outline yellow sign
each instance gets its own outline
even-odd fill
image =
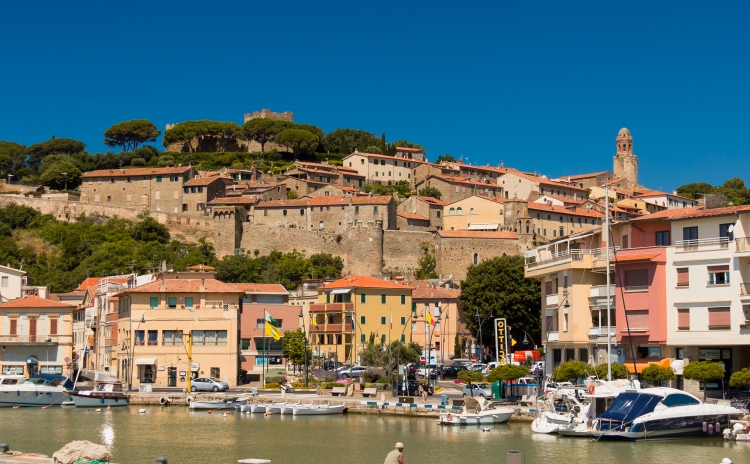
[[[496,338],[496,349],[497,361],[500,362],[506,358],[507,346],[506,339],[507,335],[506,330],[507,332],[506,319],[504,318],[495,319],[496,327],[495,326]]]

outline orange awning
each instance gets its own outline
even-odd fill
[[[659,361],[653,361],[645,358],[635,359],[635,367],[632,358],[624,362],[631,374],[636,373],[641,373],[643,369],[647,367],[652,364],[655,364],[661,367],[665,368],[669,368],[671,365],[671,358],[666,358]]]

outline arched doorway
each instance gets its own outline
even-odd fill
[[[39,365],[38,360],[35,356],[31,356],[26,360],[27,370],[28,376],[38,375],[39,373]]]

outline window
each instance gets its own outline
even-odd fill
[[[150,308],[153,309],[157,308],[159,304],[159,297],[150,297]]]
[[[400,296],[401,302],[401,304],[404,305],[406,304],[406,295],[402,295]]]
[[[677,310],[678,314],[678,319],[677,330],[690,330],[690,312],[689,308],[683,308]]]
[[[709,316],[709,330],[726,330],[731,328],[730,307],[719,307],[717,308],[708,308]]]
[[[166,330],[161,334],[163,334],[162,339],[162,346],[177,346],[182,345],[182,332],[174,330]]]
[[[685,287],[689,286],[689,268],[677,268],[677,286],[680,287]]]
[[[168,297],[168,308],[173,309],[177,308],[176,307],[176,303],[177,299],[176,297]]]
[[[55,317],[50,319],[49,335],[57,335],[58,327],[58,319],[59,318]]]
[[[287,216],[287,210],[283,210],[282,214],[283,216]]]
[[[113,176],[110,180],[111,183],[115,183],[115,179]]]
[[[148,345],[150,346],[154,346],[158,345],[158,331],[154,330],[150,330],[147,332],[148,336]]]
[[[721,265],[719,266],[708,266],[708,285],[726,285],[730,283],[729,265]]]
[[[376,213],[378,212],[378,206],[374,206],[373,212]]]
[[[627,235],[623,235],[622,238],[622,248],[624,249],[628,249],[629,247],[629,236]]]
[[[478,253],[474,253],[473,256],[473,264],[476,265],[478,264]]]
[[[365,334],[361,333],[363,334],[360,334],[360,341],[361,343],[365,343],[366,342],[366,338]]]
[[[735,238],[733,238],[733,234],[734,224],[720,224],[720,237],[726,239],[726,241],[731,241]]]
[[[195,330],[192,332],[193,336],[193,345],[212,346],[227,346],[227,331],[221,331],[209,330],[205,331]]]
[[[210,376],[215,379],[220,379],[220,368],[216,367],[211,367],[210,370]]]
[[[457,215],[462,215],[462,208],[460,207],[458,207],[456,211],[457,213]]]
[[[452,206],[449,211],[449,215],[451,216],[455,215],[455,210]],[[5,277],[4,279],[6,279]]]
[[[132,183],[132,177],[127,177],[127,183]]]
[[[656,246],[670,246],[671,242],[670,231],[660,231],[656,232]]]
[[[366,296],[364,293],[360,295],[360,303],[365,303],[366,301]]]
[[[1,282],[0,286],[4,287],[2,288],[7,288],[9,285],[9,277],[7,276],[3,276],[1,280]]]
[[[162,176],[156,176],[156,182],[161,183],[162,181]]]
[[[401,334],[401,342],[404,343],[406,342],[406,336],[405,334]]]
[[[355,213],[358,213],[359,211],[359,206],[357,205],[355,205]]]
[[[256,319],[256,329],[259,329],[264,330],[265,328],[265,319]]]
[[[135,342],[134,342],[136,346],[144,346],[145,344],[145,331],[141,330],[137,330],[135,333]]]
[[[625,291],[643,291],[648,290],[648,269],[641,269],[639,270],[627,270],[625,273]]]
[[[387,295],[383,294],[381,296],[381,304],[386,304],[386,296]]]
[[[627,318],[631,329],[649,330],[649,310],[635,310],[633,311],[628,311]]]
[[[17,329],[18,325],[17,326],[18,320],[16,319],[10,319],[10,335],[18,335]]]
[[[698,240],[698,228],[699,227],[696,226],[692,227],[684,227],[683,230],[683,240],[685,241],[694,240]]]
[[[387,317],[383,316],[381,316],[381,325],[386,325],[387,323]]]
[[[186,297],[185,300],[185,307],[188,308],[192,308],[193,306],[193,297]]]
[[[406,325],[406,317],[402,316],[400,319],[401,325],[404,326]]]
[[[366,325],[366,316],[360,316],[360,324],[364,325],[365,323]]]

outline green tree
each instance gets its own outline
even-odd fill
[[[56,161],[39,177],[39,182],[43,185],[56,190],[61,190],[66,187],[70,189],[77,187],[81,182],[81,172],[74,164],[69,161]]]
[[[660,386],[662,381],[667,380],[675,380],[676,376],[674,370],[670,367],[663,367],[656,364],[651,364],[643,369],[641,373],[642,378],[647,381],[653,382]]]
[[[700,361],[696,362],[692,362],[683,368],[683,378],[697,381],[703,384],[704,402],[706,398],[706,394],[705,383],[711,381],[715,381],[723,378],[725,372],[722,364],[709,361]]]
[[[37,169],[45,157],[54,154],[62,154],[70,156],[76,153],[85,151],[86,144],[76,140],[68,138],[53,138],[44,142],[31,145],[28,149],[28,156],[26,160],[26,166],[32,169]]]
[[[686,184],[681,186],[676,189],[677,194],[688,198],[695,199],[700,199],[704,194],[713,193],[715,192],[715,188],[709,184],[704,182],[694,183]]]
[[[750,203],[750,192],[741,178],[735,177],[724,182],[724,184],[716,189],[719,193],[726,195],[734,206],[744,205]]]
[[[615,362],[611,364],[611,371],[613,380],[620,379],[629,379],[629,372],[626,366],[620,363]],[[603,379],[607,379],[608,365],[606,363],[596,366],[596,374],[598,378]]]
[[[362,365],[380,367],[385,366],[384,357],[384,353],[385,353],[379,339],[376,344],[374,333],[370,333],[367,345],[359,354]]]
[[[364,151],[367,153],[376,154],[383,154],[383,151],[381,147],[377,146],[371,146],[373,145],[366,147]]]
[[[503,364],[493,369],[488,375],[487,380],[492,383],[496,381],[516,380],[522,377],[529,375],[530,372],[528,367],[524,365]]]
[[[454,341],[454,358],[461,358],[462,354],[462,351],[458,333],[456,333]]]
[[[454,162],[456,161],[454,157],[453,156],[449,154],[444,154],[446,155],[441,155],[437,157],[436,163],[438,163],[438,164],[444,161],[447,162]]]
[[[193,139],[199,136],[199,124],[193,121],[188,121],[183,123],[175,124],[172,128],[165,130],[163,138],[163,145],[167,147],[172,144],[178,143],[182,146],[181,151],[193,152],[193,147],[192,143]]]
[[[24,167],[27,153],[27,148],[23,145],[14,142],[4,141],[0,141],[0,170],[7,181],[7,174],[15,172]]]
[[[415,342],[405,343],[397,340],[391,342],[388,346],[384,355],[384,360],[388,360],[388,353],[390,352],[391,367],[390,372],[395,371],[398,363],[402,365],[413,362],[419,362],[423,351],[422,346]]]
[[[474,370],[468,369],[466,370],[462,370],[457,373],[457,378],[471,385],[473,383],[484,381],[484,377],[481,372],[479,372]]]
[[[141,144],[148,142],[154,142],[161,133],[151,121],[139,119],[136,119],[115,124],[107,129],[104,133],[104,144],[112,148],[120,147],[126,152],[136,149]]]
[[[435,198],[439,200],[440,199],[442,195],[440,191],[435,187],[424,187],[418,191],[418,195],[420,196],[431,197]]]
[[[369,184],[365,186],[365,192],[380,195],[386,195],[391,196],[395,191],[400,197],[405,198],[411,196],[412,192],[411,188],[409,186],[407,181],[402,180],[390,185],[384,184]]]
[[[324,142],[326,151],[333,153],[340,153],[349,154],[355,150],[363,151],[370,146],[379,146],[382,151],[386,149],[381,139],[374,134],[358,129],[339,128],[325,135]]]
[[[318,138],[316,135],[304,130],[296,129],[285,129],[278,134],[275,139],[277,143],[284,145],[292,149],[295,162],[301,154],[306,153],[315,148],[318,144]]]
[[[418,266],[416,276],[418,280],[435,279],[439,277],[436,271],[436,260],[434,255],[430,251],[430,245],[426,242],[421,242],[420,244],[423,254],[417,261]]]
[[[295,331],[287,331],[282,338],[282,356],[287,359],[295,366],[304,365],[305,359],[305,336],[301,328],[299,328]],[[308,347],[307,352],[307,358],[308,364],[312,359],[312,352]]]
[[[569,381],[576,383],[578,379],[584,378],[595,373],[595,368],[582,361],[567,361],[562,363],[557,367],[554,370],[552,378],[561,381]]]
[[[494,326],[491,319],[503,317],[518,337],[522,337],[525,330],[532,336],[541,332],[540,316],[541,312],[541,294],[538,280],[524,278],[524,260],[522,256],[502,256],[480,262],[479,264],[470,266],[465,280],[461,282],[461,293],[459,301],[465,311],[467,328],[479,340],[479,321],[484,319],[482,326],[482,342],[490,342],[494,337]],[[480,320],[475,316],[478,312]]]
[[[747,385],[750,385],[750,369],[744,368],[740,370],[733,373],[730,378],[729,383],[730,387],[738,389],[742,388]]]
[[[287,199],[296,199],[298,198],[298,194],[293,190],[288,190],[287,193]]]
[[[164,225],[155,220],[155,219],[147,214],[140,215],[141,221],[136,224],[131,230],[131,234],[134,239],[141,242],[156,242],[164,244],[168,243],[170,239],[169,229]]]
[[[261,151],[265,153],[265,145],[270,142],[272,142],[282,127],[278,122],[278,121],[266,118],[253,118],[244,123],[242,127],[242,132],[245,139],[255,141],[261,145]]]

